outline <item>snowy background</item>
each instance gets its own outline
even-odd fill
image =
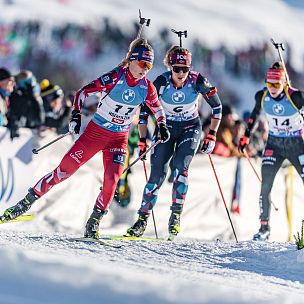
[[[250,241],[253,234],[259,229],[258,208],[259,183],[246,159],[242,160],[241,214],[231,214],[239,241],[235,242],[223,203],[220,196],[208,158],[204,155],[196,155],[190,171],[190,183],[180,235],[175,242],[129,242],[115,241],[123,248],[117,249],[97,245],[68,242],[69,237],[82,235],[85,222],[92,209],[102,178],[99,154],[70,179],[52,190],[30,210],[36,214],[36,219],[30,222],[1,225],[0,236],[0,300],[0,304],[75,303],[152,303],[302,303],[304,294],[304,251],[297,251],[293,242],[287,242],[289,236],[285,207],[285,169],[281,170],[275,181],[272,198],[280,210],[271,214],[271,242],[259,243]],[[304,43],[301,39],[304,23],[304,8],[303,1],[258,0],[254,1],[234,0],[153,1],[153,5],[147,1],[95,1],[65,0],[59,1],[15,0],[11,1],[0,1],[0,18],[8,20],[38,18],[50,23],[70,21],[93,24],[99,16],[108,16],[124,24],[125,31],[129,30],[130,20],[137,21],[138,8],[142,9],[143,16],[153,19],[150,28],[144,31],[148,38],[156,35],[158,27],[165,25],[169,28],[188,29],[189,39],[200,38],[212,48],[224,43],[231,49],[242,48],[245,44],[260,43],[273,37],[277,41],[288,41],[292,48],[292,61],[294,66],[301,70],[303,66]],[[101,233],[106,234],[122,234],[135,219],[144,183],[144,176],[141,164],[135,166],[130,178],[133,196],[131,204],[124,210],[113,202],[110,212],[101,225]],[[33,171],[24,176],[17,176],[17,185],[22,185],[24,193],[41,175],[52,170],[72,143],[73,138],[66,138],[33,158]],[[155,214],[159,236],[167,237],[171,185],[166,182],[159,193]],[[229,209],[236,160],[213,157],[227,204]],[[295,174],[294,179],[292,234],[299,231],[304,212],[302,181]],[[231,79],[231,86],[238,82],[238,87],[251,99],[243,108],[252,108],[254,91],[262,84]],[[107,70],[120,60],[122,54],[114,54],[104,63],[103,70]],[[146,235],[153,236],[154,228],[150,220]],[[2,156],[13,152],[1,144]],[[52,137],[46,137],[39,142],[39,146],[48,142]],[[97,67],[88,77],[92,79],[98,74]],[[253,161],[258,171],[261,163]],[[2,205],[1,210],[8,206]]]

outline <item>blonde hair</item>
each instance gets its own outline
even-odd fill
[[[170,69],[172,65],[171,66],[170,61],[171,55],[177,53],[182,52],[186,54],[190,54],[192,55],[190,51],[187,49],[179,46],[173,45],[166,53],[166,54],[163,60],[164,65],[169,69]]]
[[[127,67],[130,61],[129,57],[130,58],[134,49],[138,47],[144,47],[151,51],[153,51],[153,49],[146,39],[142,38],[140,38],[133,40],[130,44],[129,49],[125,57],[118,66]]]

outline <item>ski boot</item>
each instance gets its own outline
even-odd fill
[[[269,239],[270,233],[270,228],[268,224],[268,223],[266,224],[261,224],[261,226],[258,233],[257,233],[253,236],[253,240],[258,241],[265,241]]]
[[[27,195],[15,205],[5,210],[3,215],[0,217],[0,221],[3,222],[7,222],[16,218],[28,211],[31,207],[32,205],[40,196],[37,195],[32,188],[30,188]]]
[[[93,211],[88,220],[85,227],[84,237],[86,238],[90,238],[99,239],[99,226],[101,218],[109,211],[105,210],[101,210],[97,208],[94,207]]]
[[[143,235],[147,226],[147,222],[149,215],[148,213],[139,213],[139,215],[138,219],[134,224],[133,226],[127,229],[127,234],[126,232],[125,236],[134,236],[139,237]]]
[[[168,226],[169,236],[168,240],[173,240],[176,235],[180,232],[180,220],[181,212],[172,211],[171,215],[169,219]]]

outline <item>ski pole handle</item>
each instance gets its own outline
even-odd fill
[[[141,12],[139,8],[139,20],[140,18],[139,22],[140,26],[139,24],[139,28],[136,39],[139,39],[141,36],[142,31],[145,24],[148,28],[149,27],[151,19],[149,19],[141,17]]]
[[[287,71],[284,60],[282,54],[281,50],[285,50],[283,43],[276,43],[273,39],[272,37],[271,40],[271,41],[274,46],[277,50],[279,55],[280,60],[282,63],[284,71],[285,71],[286,77],[287,82],[289,86],[291,86],[289,77]]]
[[[136,163],[144,157],[147,153],[161,142],[160,138],[159,140],[158,140],[149,148],[142,154],[129,165],[128,167],[124,169],[123,173],[124,173],[128,170]]]
[[[64,137],[72,133],[68,132],[66,133],[61,135],[56,138],[50,142],[43,146],[37,149],[33,149],[32,152],[34,154],[38,154],[38,152],[44,149],[49,146],[58,141]]]

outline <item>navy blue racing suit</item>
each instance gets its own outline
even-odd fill
[[[199,116],[198,101],[201,93],[212,109],[212,118],[221,119],[222,111],[222,106],[215,87],[212,87],[207,78],[196,72],[190,71],[187,80],[182,88],[175,88],[171,79],[171,72],[166,72],[156,78],[154,84],[158,93],[160,101],[165,111],[166,115],[167,126],[170,132],[170,140],[164,143],[158,145],[151,151],[151,170],[149,179],[144,189],[141,206],[137,213],[150,213],[157,200],[158,191],[165,179],[168,169],[170,160],[173,156],[173,171],[174,177],[172,193],[172,201],[171,210],[176,211],[181,213],[182,211],[188,188],[188,170],[191,162],[199,146],[200,142],[202,129]],[[150,111],[144,104],[141,108],[139,124],[147,124],[148,116],[150,115]],[[158,129],[156,127],[152,140],[154,143],[157,139]]]

